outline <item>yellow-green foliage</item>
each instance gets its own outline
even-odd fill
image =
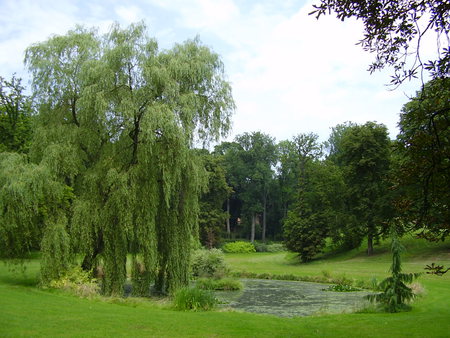
[[[99,294],[100,288],[95,278],[91,278],[90,272],[83,271],[80,267],[74,267],[68,270],[66,274],[57,279],[51,280],[48,285],[49,287],[58,289],[62,289],[73,293],[81,297],[91,297],[95,296]]]
[[[235,242],[231,242],[224,245],[223,244],[222,250],[227,253],[251,253],[256,252],[255,246],[251,243],[242,241],[237,241]]]

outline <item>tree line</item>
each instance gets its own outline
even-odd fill
[[[409,231],[417,231],[419,236],[432,240],[444,240],[449,234],[449,217],[447,205],[449,198],[449,99],[449,79],[434,79],[404,106],[400,115],[400,133],[394,141],[389,138],[387,128],[381,124],[370,122],[360,125],[348,122],[333,127],[328,140],[321,143],[316,133],[299,134],[291,139],[278,142],[268,134],[260,132],[245,133],[236,137],[233,142],[224,142],[216,146],[212,152],[204,152],[205,159],[215,165],[207,170],[213,179],[208,187],[208,193],[201,198],[204,204],[200,218],[202,243],[211,248],[223,237],[246,238],[250,240],[283,240],[289,249],[299,253],[303,261],[308,261],[324,248],[328,239],[337,247],[348,249],[358,247],[366,238],[369,256],[373,251],[374,243],[389,234],[391,226],[395,226],[400,234]],[[215,207],[208,203],[213,197],[217,200]]]
[[[395,226],[398,234],[415,230],[418,236],[433,240],[443,240],[450,234],[448,208],[449,196],[450,132],[449,115],[449,79],[434,79],[402,108],[399,125],[401,131],[394,141],[389,138],[387,128],[382,124],[370,122],[360,125],[348,122],[333,127],[328,141],[321,143],[316,133],[299,134],[291,139],[278,142],[268,134],[260,132],[245,133],[236,137],[233,142],[224,142],[216,146],[212,152],[205,151],[204,155],[207,161],[215,163],[214,168],[209,166],[209,173],[213,179],[208,187],[208,193],[202,197],[203,204],[216,195],[215,215],[211,204],[205,205],[201,214],[201,238],[204,245],[212,247],[223,238],[246,238],[250,240],[283,240],[289,249],[299,253],[302,260],[307,262],[324,248],[328,239],[335,247],[350,249],[360,246],[363,240],[367,240],[368,254],[372,254],[374,245],[379,239],[389,235],[391,227]]]

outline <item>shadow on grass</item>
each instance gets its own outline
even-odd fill
[[[0,284],[4,284],[12,286],[34,287],[38,285],[38,275],[39,265],[37,261],[19,261],[11,263],[11,261],[6,261],[0,262]]]
[[[1,276],[0,279],[0,284],[4,284],[14,286],[31,287],[35,287],[38,285],[38,281],[37,277],[32,277],[25,275],[21,275],[21,273],[15,273],[15,275],[7,276]]]

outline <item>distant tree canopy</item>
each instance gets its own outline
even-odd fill
[[[354,228],[349,231],[357,240],[357,245],[366,235],[368,242],[368,255],[373,253],[373,241],[389,230],[388,221],[392,214],[389,192],[391,146],[391,142],[388,136],[387,129],[384,125],[368,122],[363,125],[350,125],[343,131],[339,145],[340,150],[337,154],[337,163],[341,166],[348,191],[346,195],[348,210],[356,220]]]
[[[249,224],[250,238],[252,242],[255,240],[256,232],[256,223],[261,219],[261,239],[265,241],[266,231],[267,213],[269,197],[272,182],[275,174],[273,168],[277,161],[276,147],[274,138],[262,132],[254,132],[250,133],[244,133],[235,137],[234,142],[226,142],[216,147],[215,152],[224,155],[224,165],[227,171],[227,179],[234,192],[233,197],[243,203],[238,217],[243,217],[245,224]]]
[[[217,245],[223,232],[223,228],[229,214],[223,210],[224,203],[228,199],[232,192],[232,188],[226,183],[226,173],[223,164],[223,155],[211,154],[206,150],[200,151],[208,176],[208,183],[200,198],[199,227],[200,241],[206,248],[212,248]]]
[[[10,81],[0,76],[0,152],[6,151],[15,152],[28,152],[30,146],[31,134],[32,103],[31,98],[24,93],[25,88],[21,84],[21,79],[13,76]]]
[[[280,172],[285,179],[282,184],[293,184],[292,189],[284,190],[289,202],[288,209],[283,225],[286,248],[298,252],[302,261],[307,262],[323,249],[326,240],[336,229],[341,227],[339,214],[342,208],[344,189],[344,184],[340,170],[330,162],[321,160],[322,146],[318,141],[318,136],[314,134],[299,134],[293,138],[293,141],[282,141],[282,158]]]
[[[321,0],[319,4],[313,5],[314,9],[310,14],[315,14],[318,19],[322,15],[335,13],[338,19],[343,21],[350,18],[356,18],[364,23],[364,36],[359,42],[364,50],[375,53],[375,60],[369,67],[370,72],[389,66],[393,66],[394,72],[391,83],[397,85],[410,78],[417,77],[423,69],[427,70],[433,78],[450,77],[450,3],[446,0],[429,0],[425,1],[409,0]],[[429,44],[423,41],[434,34],[435,43],[434,58],[427,60],[430,51]]]
[[[33,77],[32,86],[38,110],[33,143],[30,150],[31,163],[17,156],[10,156],[1,165],[6,168],[1,176],[3,197],[0,215],[1,250],[17,257],[31,248],[28,237],[35,233],[43,253],[42,278],[46,281],[60,276],[74,253],[83,254],[83,268],[90,269],[101,263],[104,271],[103,289],[105,294],[121,294],[126,277],[126,256],[131,253],[134,267],[139,262],[140,269],[132,270],[147,278],[148,286],[153,280],[159,292],[170,292],[187,283],[191,241],[197,237],[198,196],[207,182],[205,170],[193,149],[194,141],[208,142],[226,133],[234,106],[229,85],[224,79],[223,65],[218,56],[196,39],[179,44],[168,50],[159,50],[157,42],[147,37],[145,25],[137,24],[124,29],[114,25],[106,35],[100,36],[93,30],[78,28],[29,47],[26,52],[26,64]],[[22,175],[7,175],[14,165]]]

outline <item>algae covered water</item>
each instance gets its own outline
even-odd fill
[[[334,313],[353,312],[368,304],[364,296],[370,293],[366,291],[346,292],[340,292],[322,291],[330,285],[326,284],[292,281],[267,280],[255,279],[242,279],[244,286],[243,291],[223,292],[217,292],[216,296],[223,302],[225,307],[230,307],[237,310],[256,313],[269,314],[284,317],[307,316],[328,313]]]

